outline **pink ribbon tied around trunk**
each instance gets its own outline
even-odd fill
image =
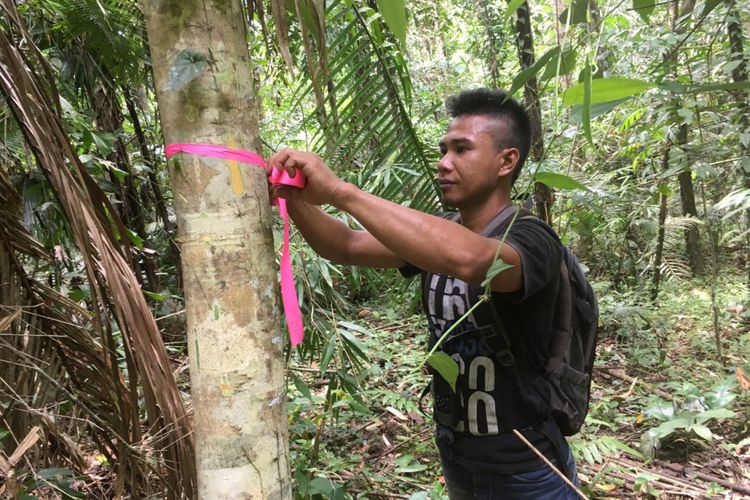
[[[284,224],[283,229],[283,236],[282,253],[280,261],[280,284],[283,306],[291,343],[293,347],[299,344],[303,340],[304,330],[301,313],[295,287],[291,263],[289,244],[290,237],[289,220],[285,198],[277,198],[273,203],[278,206]],[[200,144],[177,143],[166,145],[166,157],[169,158],[175,154],[180,152],[214,158],[232,160],[249,164],[265,167],[266,163],[262,157],[254,152],[214,145]],[[303,188],[306,182],[306,177],[297,169],[295,177],[290,177],[285,170],[279,170],[274,166],[268,181],[273,185],[279,185]]]

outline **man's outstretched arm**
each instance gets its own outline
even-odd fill
[[[366,193],[336,177],[318,157],[311,153],[284,149],[269,160],[269,164],[286,169],[291,176],[298,168],[309,178],[305,189],[279,188],[279,192],[296,203],[299,199],[313,205],[329,203],[355,217],[366,229],[365,244],[355,243],[349,240],[347,252],[363,252],[382,246],[394,256],[394,262],[407,262],[425,270],[458,278],[470,283],[479,284],[484,280],[486,273],[494,258],[498,247],[498,240],[486,238],[450,221],[399,205]],[[498,275],[491,283],[492,290],[498,292],[510,292],[520,290],[523,285],[523,276],[519,254],[510,245],[503,245],[500,251],[500,259],[514,267]],[[313,226],[321,239],[327,235]],[[379,242],[380,246],[374,247],[370,237]],[[360,258],[349,256],[356,262]]]
[[[290,215],[299,231],[314,251],[323,257],[339,264],[381,268],[392,268],[404,266],[406,263],[366,231],[351,229],[340,220],[325,213],[317,206],[310,204],[298,199],[287,199],[287,207]]]

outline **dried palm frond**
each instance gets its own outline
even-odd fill
[[[117,362],[115,333],[111,326],[113,318],[121,333],[127,369],[127,390],[120,386],[115,391],[121,427],[119,434],[110,438],[117,443],[112,449],[113,459],[128,473],[118,476],[138,495],[150,493],[145,468],[128,459],[147,439],[159,460],[157,468],[169,498],[193,493],[195,481],[194,461],[190,424],[158,329],[130,265],[130,249],[125,229],[103,191],[89,175],[75,153],[63,128],[58,96],[51,68],[31,39],[12,1],[1,0],[0,4],[8,30],[0,33],[0,88],[39,166],[49,182],[70,226],[85,266],[91,291],[91,321],[99,343],[98,352],[102,367],[88,367],[96,375],[108,374],[114,381],[122,378]],[[58,351],[62,364],[73,363],[82,356],[75,349],[87,349],[91,345],[67,344]],[[145,436],[140,429],[138,419],[138,394],[144,397],[148,429]],[[80,364],[67,374],[86,373]],[[87,414],[95,421],[99,415],[98,409]],[[83,384],[85,377],[74,382]]]

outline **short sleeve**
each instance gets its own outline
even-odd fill
[[[518,252],[521,262],[523,274],[523,290],[509,294],[503,294],[506,300],[521,302],[556,284],[559,278],[560,264],[562,256],[562,247],[558,240],[552,235],[535,219],[519,219],[512,227],[505,242]]]

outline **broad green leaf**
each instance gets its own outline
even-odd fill
[[[405,6],[405,0],[376,0],[379,12],[380,12],[389,28],[399,41],[402,48],[405,48],[405,44],[407,28],[407,20]]]
[[[735,412],[726,408],[716,408],[697,414],[695,418],[698,423],[702,424],[711,419],[717,419],[730,418],[734,416]]]
[[[591,81],[591,104],[612,101],[636,95],[655,86],[655,84],[646,81],[615,77],[616,78],[596,79]],[[566,90],[563,94],[563,103],[567,105],[580,104],[584,103],[585,82],[581,82],[573,85]]]
[[[563,174],[551,172],[539,172],[534,176],[534,180],[555,189],[570,190],[579,190],[590,191],[590,189],[572,178]]]
[[[115,134],[108,132],[91,131],[91,133],[93,140],[96,145],[98,151],[105,157],[109,155],[114,151],[114,147],[116,140]]]
[[[652,429],[655,433],[658,440],[668,436],[678,429],[685,429],[693,424],[693,414],[680,414],[680,415],[661,424],[654,429]]]
[[[695,424],[691,426],[688,429],[694,432],[700,437],[708,441],[711,441],[713,437],[711,430],[707,427],[703,425],[699,424]]]
[[[598,116],[606,114],[621,104],[631,99],[631,97],[627,97],[625,98],[602,103],[596,103],[591,105],[590,118],[592,119]],[[582,123],[582,115],[583,105],[573,105],[571,112],[571,119],[576,122]]]
[[[166,91],[177,90],[183,87],[200,75],[207,66],[208,62],[207,56],[188,48],[182,50],[178,55],[173,65],[170,67],[167,78]]]
[[[645,409],[644,413],[648,416],[662,421],[666,421],[671,419],[674,415],[675,411],[673,403],[669,401],[659,401],[659,402]]]
[[[593,141],[591,129],[591,115],[592,93],[592,70],[589,61],[587,60],[583,73],[584,81],[583,79],[584,90],[582,107],[581,111],[582,123],[584,134],[590,144],[593,145]]]
[[[506,263],[500,259],[498,259],[491,265],[486,274],[485,279],[481,284],[482,287],[486,287],[498,274],[505,270],[513,267],[513,265]]]
[[[438,372],[439,376],[442,376],[449,384],[453,391],[455,391],[455,386],[459,371],[458,365],[454,359],[444,352],[438,351],[427,357],[427,363]]]
[[[646,22],[648,22],[648,18],[653,12],[656,4],[656,0],[633,0],[633,8],[642,18]]]
[[[511,96],[542,69],[553,56],[559,52],[559,47],[555,47],[547,52],[538,59],[533,65],[519,73],[514,79],[509,90],[508,95]]]
[[[588,14],[589,0],[572,0],[571,6],[567,8],[560,14],[559,19],[562,24],[567,24],[568,22],[572,25],[575,24],[586,23],[588,20]]]
[[[547,80],[559,76],[565,75],[571,72],[575,68],[576,52],[572,47],[567,47],[560,53],[559,51],[551,57],[545,68],[540,80]]]
[[[504,17],[507,18],[511,17],[526,0],[511,0],[508,4],[508,6],[505,11],[504,13]]]
[[[708,407],[712,409],[725,407],[731,403],[736,397],[734,390],[737,385],[737,380],[735,376],[731,376],[724,379],[713,385],[710,391],[704,395]]]

